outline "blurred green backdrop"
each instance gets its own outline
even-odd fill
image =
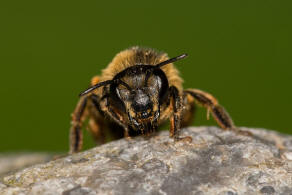
[[[66,151],[68,147],[68,133],[70,125],[70,114],[73,110],[78,99],[78,94],[88,86],[90,79],[109,63],[117,52],[134,45],[152,47],[166,52],[172,57],[185,52],[189,54],[188,59],[175,63],[185,81],[184,86],[199,88],[214,94],[229,112],[238,126],[261,127],[291,133],[291,126],[292,94],[291,90],[292,62],[291,58],[292,32],[291,1],[261,0],[232,0],[156,1],[152,0],[142,1],[55,1],[20,0],[16,1],[0,1],[1,29],[0,33],[1,95],[0,107],[1,129],[0,151],[23,150],[37,150]],[[200,109],[193,125],[216,125],[213,120],[207,121],[205,109]],[[85,139],[86,147],[93,146],[88,134]]]

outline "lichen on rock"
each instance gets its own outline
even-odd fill
[[[224,131],[216,127],[195,127],[182,130],[182,136],[190,136],[194,139],[191,143],[185,142],[175,142],[168,136],[168,132],[161,132],[148,139],[137,137],[129,141],[124,139],[108,143],[95,148],[46,163],[33,166],[4,177],[0,183],[0,194],[62,194],[66,195],[81,194],[199,194],[224,194],[228,195],[243,194],[292,194],[292,136],[284,135],[275,132],[262,129],[255,129],[241,128],[250,131],[255,135],[252,137],[242,136],[229,131]]]

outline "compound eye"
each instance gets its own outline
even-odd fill
[[[160,90],[162,86],[162,82],[160,77],[158,76],[157,75],[156,84],[157,85]]]
[[[130,95],[130,91],[128,89],[124,88],[121,89],[117,88],[116,87],[116,91],[118,96],[121,100],[125,100],[129,99]]]
[[[150,79],[149,79],[148,83],[148,87],[151,93],[154,94],[159,92],[162,86],[162,81],[160,77],[158,76],[154,76]]]

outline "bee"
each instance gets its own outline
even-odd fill
[[[101,76],[96,76],[92,78],[90,87],[80,94],[80,99],[72,115],[70,134],[70,153],[81,151],[83,139],[82,128],[83,124],[88,120],[88,128],[94,139],[98,143],[104,143],[108,134],[115,138],[119,138],[123,137],[130,138],[136,135],[149,135],[157,130],[158,126],[168,120],[170,121],[170,125],[169,136],[176,141],[184,140],[191,141],[191,137],[180,137],[179,134],[181,128],[189,125],[192,121],[195,109],[195,103],[201,105],[207,109],[207,118],[211,114],[221,128],[231,130],[242,133],[242,131],[237,129],[228,113],[226,111],[211,94],[197,89],[188,89],[184,90],[182,85],[183,81],[173,63],[174,62],[185,58],[188,54],[183,54],[179,56],[169,59],[167,54],[163,52],[158,52],[154,49],[137,47],[132,47],[117,54],[106,68],[102,70]]]

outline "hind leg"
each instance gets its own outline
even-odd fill
[[[207,109],[208,114],[207,118],[210,112],[218,124],[221,128],[231,130],[236,132],[237,133],[245,135],[252,135],[251,133],[247,131],[243,131],[237,128],[234,124],[231,118],[225,109],[220,105],[219,105],[217,100],[210,94],[206,92],[196,89],[188,89],[184,92],[190,95],[200,104]]]

